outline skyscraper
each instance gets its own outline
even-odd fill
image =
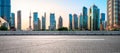
[[[9,0],[0,0],[0,17],[4,18],[7,22],[9,22],[10,25],[10,19],[11,7],[11,1]]]
[[[69,14],[69,30],[72,30],[72,14]]]
[[[20,9],[17,13],[17,30],[21,30],[21,12]]]
[[[87,9],[86,7],[83,7],[83,30],[87,30],[88,28],[88,20]]]
[[[45,12],[43,17],[42,15],[42,30],[46,30],[46,14]]]
[[[30,11],[29,22],[29,30],[32,31],[31,20],[32,16],[31,18],[31,13]]]
[[[63,20],[61,16],[59,18],[58,25],[58,29],[63,27]]]
[[[100,21],[103,27],[103,31],[106,27],[105,26],[105,13],[101,13],[101,19],[100,20],[102,21]]]
[[[120,0],[107,0],[107,26],[108,30],[112,30],[112,28],[120,28],[120,7],[119,9],[120,5]]]
[[[11,29],[15,29],[15,14],[13,13],[11,13],[10,20],[10,27]]]
[[[74,13],[73,17],[72,21],[73,19],[72,24],[73,30],[78,30],[78,17],[76,13],[75,15]]]
[[[84,15],[80,14],[79,21],[79,29],[82,30],[83,28],[83,16]]]
[[[33,23],[34,27],[33,25],[34,31],[36,31],[38,30],[38,14],[39,13],[35,12],[33,14]]]
[[[88,25],[88,30],[93,30],[91,31],[98,30],[100,29],[100,12],[99,8],[95,5],[94,4],[91,8],[90,6],[89,12]]]
[[[41,30],[41,21],[38,17],[38,30]]]
[[[52,13],[50,15],[50,23],[49,30],[56,30],[56,24],[55,15],[56,14]]]

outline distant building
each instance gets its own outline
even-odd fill
[[[29,31],[32,31],[31,21],[32,17],[31,18],[31,13],[30,11],[29,22]]]
[[[88,20],[87,9],[86,7],[83,7],[83,30],[87,30],[88,28]]]
[[[69,30],[72,30],[72,14],[69,14]]]
[[[46,30],[46,14],[45,12],[43,17],[42,15],[42,30]]]
[[[73,17],[72,21],[73,19],[72,23],[72,27],[74,28],[71,29],[76,30],[78,30],[78,18],[77,14],[74,14]]]
[[[21,13],[20,9],[17,13],[17,30],[21,30],[21,25],[22,27],[21,20]]]
[[[33,23],[34,27],[33,25],[34,31],[38,31],[39,30],[38,27],[38,14],[39,13],[35,12],[33,14]]]
[[[99,8],[95,5],[94,4],[91,8],[90,6],[89,12],[88,25],[88,30],[94,31],[99,30],[100,30],[100,12]]]
[[[120,0],[107,0],[107,26],[108,30],[112,30],[112,28],[119,28],[120,31]]]
[[[56,30],[56,24],[55,15],[56,14],[52,13],[50,15],[50,23],[49,30]]]
[[[41,21],[38,17],[38,29],[40,32],[41,28]]]
[[[10,19],[11,7],[11,0],[0,0],[0,17],[4,18],[10,25]]]
[[[59,18],[58,25],[58,29],[63,27],[63,20],[61,16]]]
[[[82,30],[83,28],[83,16],[84,15],[80,14],[79,21],[79,29]]]
[[[13,13],[11,13],[10,20],[10,28],[11,30],[15,30],[15,14]]]
[[[101,24],[103,28],[104,31],[106,29],[105,24],[105,13],[101,13],[100,25]]]

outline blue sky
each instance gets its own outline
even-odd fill
[[[92,6],[93,4],[97,5],[101,12],[102,13],[106,13],[107,11],[106,12],[107,8],[107,0],[11,0],[12,4],[11,2],[12,7],[11,11],[12,10],[13,13],[14,11],[15,15],[17,11],[20,10],[22,11],[22,29],[25,29],[29,27],[29,22],[28,24],[29,20],[29,17],[30,11],[33,12],[38,12],[39,14],[39,16],[40,20],[43,15],[45,11],[47,14],[47,21],[46,25],[47,24],[46,28],[48,28],[49,24],[49,14],[51,13],[55,13],[57,24],[58,22],[59,15],[60,16],[64,17],[63,18],[63,24],[64,22],[63,26],[68,27],[69,19],[68,14],[69,16],[69,12],[70,13],[74,14],[75,13],[79,15],[80,15],[80,14],[82,11],[82,7],[85,6],[89,9],[91,5]]]

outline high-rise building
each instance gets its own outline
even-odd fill
[[[33,23],[34,27],[33,25],[34,31],[36,31],[38,30],[38,14],[39,13],[35,12],[33,14]]]
[[[41,21],[38,17],[38,30],[41,30]]]
[[[69,14],[69,30],[72,30],[72,14]]]
[[[10,26],[11,30],[15,30],[15,14],[13,13],[11,13],[10,20]]]
[[[89,12],[88,25],[88,30],[94,31],[95,29],[95,31],[100,29],[100,12],[99,8],[95,5],[94,4],[91,8],[90,6]]]
[[[17,30],[21,30],[21,25],[22,27],[21,20],[21,13],[20,9],[17,13]]]
[[[81,13],[80,15],[78,23],[79,21],[79,29],[82,30],[83,28],[83,15]]]
[[[58,29],[63,27],[63,20],[61,16],[59,18],[58,25]]]
[[[108,30],[112,30],[112,28],[120,28],[120,7],[119,9],[120,5],[120,0],[107,0],[107,26]]]
[[[46,30],[46,14],[45,12],[43,17],[42,15],[42,30]]]
[[[4,18],[10,25],[10,19],[11,7],[11,0],[0,0],[0,17]]]
[[[101,13],[101,17],[100,22],[103,28],[104,31],[106,27],[105,26],[105,13]]]
[[[87,9],[86,7],[83,7],[83,30],[87,30],[88,28],[88,20]]]
[[[31,20],[32,16],[31,18],[31,13],[30,11],[29,22],[29,30],[32,31]]]
[[[72,24],[73,30],[78,30],[78,17],[76,13],[75,15],[74,13],[73,17],[72,21],[73,19]]]
[[[56,30],[56,24],[55,15],[56,14],[52,13],[50,15],[50,23],[49,30]]]

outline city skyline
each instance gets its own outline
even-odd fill
[[[72,14],[77,13],[75,14],[80,15],[81,12],[82,14],[82,10],[83,6],[87,7],[89,10],[90,6],[92,6],[94,4],[98,6],[99,9],[100,7],[100,12],[103,13],[107,14],[106,13],[107,8],[106,5],[107,7],[106,3],[107,4],[106,0],[103,1],[99,0],[90,1],[88,0],[83,1],[81,0],[77,1],[79,0],[72,0],[68,1],[64,0],[51,0],[53,1],[47,0],[28,0],[30,1],[26,0],[11,0],[11,11],[16,14],[14,15],[17,16],[16,13],[19,9],[20,10],[22,11],[22,23],[25,23],[21,26],[24,27],[21,29],[26,30],[29,26],[29,14],[30,10],[33,14],[33,12],[38,12],[38,16],[40,19],[41,21],[41,19],[45,12],[46,12],[46,22],[47,20],[46,25],[47,30],[49,25],[50,25],[49,23],[49,19],[50,13],[55,13],[55,18],[56,22],[58,22],[59,15],[60,16],[62,16],[64,21],[63,22],[64,24],[63,25],[64,27],[68,27],[69,25],[69,14]],[[21,5],[22,2],[24,5]],[[32,19],[33,21],[33,17],[32,15]],[[57,23],[55,24],[57,25]]]

